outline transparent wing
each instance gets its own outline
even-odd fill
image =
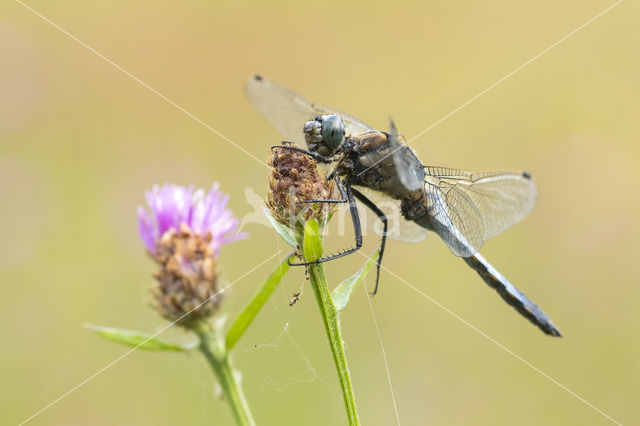
[[[527,172],[485,172],[475,173],[439,167],[425,167],[425,186],[430,214],[434,229],[457,256],[467,257],[476,253],[486,240],[501,233],[528,215],[534,206],[537,194],[536,186]]]
[[[287,89],[259,76],[255,76],[246,83],[246,92],[247,96],[256,109],[265,117],[270,124],[288,140],[292,141],[304,146],[304,142],[303,127],[306,122],[313,119],[317,114],[315,110],[310,102]]]
[[[304,124],[319,115],[335,114],[341,116],[345,123],[347,135],[353,136],[374,131],[369,126],[354,117],[340,111],[327,107],[315,105],[286,88],[270,81],[260,76],[254,76],[246,83],[246,90],[247,96],[256,109],[265,116],[268,122],[286,138],[301,145],[305,144],[303,132]]]
[[[400,180],[404,187],[411,191],[419,190],[424,184],[425,173],[424,168],[411,149],[404,141],[404,138],[401,142],[395,126],[390,118],[390,135],[389,139],[392,156],[396,171]]]
[[[408,242],[421,242],[426,238],[427,230],[413,222],[405,219],[401,214],[400,201],[394,199],[381,192],[372,190],[365,187],[357,186],[356,188],[383,211],[388,220],[388,226],[387,237],[393,239]],[[367,231],[372,231],[382,236],[383,228],[375,213],[359,202],[358,209],[362,226]]]
[[[334,114],[340,116],[344,121],[346,128],[346,136],[356,136],[367,133],[377,131],[365,123],[353,116],[333,108],[320,105],[312,104],[317,113],[316,115],[330,115]]]

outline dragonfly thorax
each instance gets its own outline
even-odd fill
[[[337,115],[322,115],[316,117],[314,120],[306,122],[304,128],[305,140],[310,151],[318,153],[323,156],[331,156],[338,150],[345,138],[345,133],[346,127],[342,118]]]

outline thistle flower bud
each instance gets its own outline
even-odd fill
[[[215,184],[205,198],[204,192],[174,185],[156,186],[146,194],[151,213],[139,206],[138,213],[140,235],[151,257],[159,265],[159,269],[154,275],[158,283],[152,290],[155,300],[155,305],[161,316],[171,321],[179,321],[179,325],[188,328],[194,327],[197,323],[214,315],[220,304],[222,295],[219,290],[218,279],[217,257],[223,244],[247,237],[243,234],[237,234],[238,221],[226,207],[229,197],[223,195]]]
[[[269,178],[270,188],[268,192],[266,204],[275,219],[292,229],[298,224],[302,224],[312,218],[318,219],[320,223],[325,223],[328,218],[333,211],[335,204],[323,203],[298,203],[299,201],[331,198],[334,186],[332,181],[327,181],[326,176],[319,174],[316,161],[303,153],[283,148],[275,148],[269,165],[273,168]]]

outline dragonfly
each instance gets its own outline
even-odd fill
[[[533,208],[537,197],[537,190],[531,175],[525,171],[496,171],[472,172],[450,168],[424,165],[396,129],[391,118],[388,132],[376,130],[353,116],[332,108],[315,104],[288,89],[256,74],[246,83],[246,94],[253,106],[287,139],[287,143],[276,147],[298,151],[333,169],[326,177],[334,180],[342,198],[333,200],[310,200],[314,202],[348,203],[355,232],[355,246],[340,253],[322,258],[313,263],[325,262],[353,253],[362,247],[363,239],[357,204],[359,202],[372,211],[382,225],[381,240],[377,264],[377,275],[374,295],[378,287],[381,263],[387,237],[408,242],[421,242],[429,231],[436,233],[444,242],[453,254],[461,258],[512,307],[546,334],[559,337],[561,333],[546,314],[511,283],[478,252],[488,239],[498,235],[527,216]]]

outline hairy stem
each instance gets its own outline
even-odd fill
[[[340,324],[337,312],[331,298],[323,266],[322,264],[314,264],[309,267],[311,285],[318,304],[325,328],[338,374],[348,418],[350,426],[361,424],[360,423],[356,407],[355,399],[341,333]]]
[[[223,339],[217,332],[206,325],[203,324],[198,327],[196,331],[200,339],[199,349],[203,354],[212,368],[228,402],[232,410],[238,425],[245,426],[255,426],[255,422],[253,418],[239,380],[235,375],[228,356]]]

